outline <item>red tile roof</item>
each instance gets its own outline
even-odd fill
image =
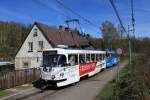
[[[89,42],[88,39],[87,39],[79,34],[80,33],[76,31],[71,29],[59,29],[55,27],[51,27],[47,25],[40,23],[35,23],[36,26],[37,24],[37,26],[42,32],[47,39],[53,47],[57,47],[56,46],[61,44],[68,45],[70,47],[87,47],[89,46]]]

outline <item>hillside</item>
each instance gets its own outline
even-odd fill
[[[8,60],[12,58],[10,57],[14,57],[17,50],[20,46],[29,32],[29,31],[31,27],[31,25],[24,25],[19,23],[13,22],[2,22],[1,20],[0,25],[0,60]]]

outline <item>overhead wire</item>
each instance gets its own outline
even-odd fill
[[[99,26],[93,23],[84,17],[79,14],[75,12],[70,8],[68,7],[58,0],[55,0],[60,6],[68,10],[75,15],[79,17],[91,26],[94,27],[92,28],[89,28],[95,31],[99,30]],[[48,5],[44,3],[39,0],[31,0],[38,5],[39,5],[48,9],[51,9],[55,11],[65,17],[66,17],[70,19],[74,19],[72,17],[68,16],[64,13],[60,11],[53,9]],[[80,24],[84,25],[81,23],[80,23]],[[92,29],[94,28],[95,28],[96,29]]]
[[[57,3],[72,13],[77,16],[84,20],[84,21],[88,23],[94,27],[98,28],[99,30],[99,26],[95,24],[86,18],[82,16],[78,13],[73,10],[66,5],[60,1],[59,0],[55,0]]]
[[[44,3],[39,0],[32,0],[35,4],[36,2],[36,4],[48,9],[52,9],[52,10],[57,12],[63,16],[67,18],[72,19],[70,16],[68,16],[61,12],[52,8],[48,5]]]
[[[126,28],[124,26],[123,21],[122,21],[117,9],[115,5],[113,0],[109,0],[112,6],[117,17],[122,28],[128,37],[128,34]]]

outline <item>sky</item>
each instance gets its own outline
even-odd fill
[[[65,5],[70,8],[75,12],[87,19],[95,25],[92,25],[88,23],[78,16],[69,11],[56,2],[56,0],[0,0],[0,21],[13,21],[25,24],[32,24],[35,22],[40,22],[48,25],[53,26],[65,25],[64,21],[67,20],[74,19],[78,19],[80,20],[80,24],[70,24],[73,29],[76,25],[79,30],[80,31],[88,33],[92,36],[95,37],[101,37],[101,32],[99,28],[103,22],[107,20],[112,22],[117,28],[119,24],[119,22],[109,1],[110,0],[58,0],[60,1]],[[150,8],[149,3],[150,5],[150,0],[132,0],[134,1],[134,5],[135,25],[135,33],[136,37],[150,37]],[[130,0],[114,0],[115,4],[126,29],[129,24],[131,27],[131,7]]]

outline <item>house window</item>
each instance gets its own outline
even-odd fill
[[[24,68],[28,68],[29,67],[29,63],[27,62],[23,62],[23,66]]]
[[[38,30],[35,28],[34,31],[33,37],[36,37],[37,35]]]
[[[40,51],[44,48],[44,44],[43,41],[39,41],[39,51]]]
[[[33,52],[33,42],[29,42],[28,45],[29,47],[28,52]]]
[[[38,63],[39,59],[37,56],[37,61]]]

